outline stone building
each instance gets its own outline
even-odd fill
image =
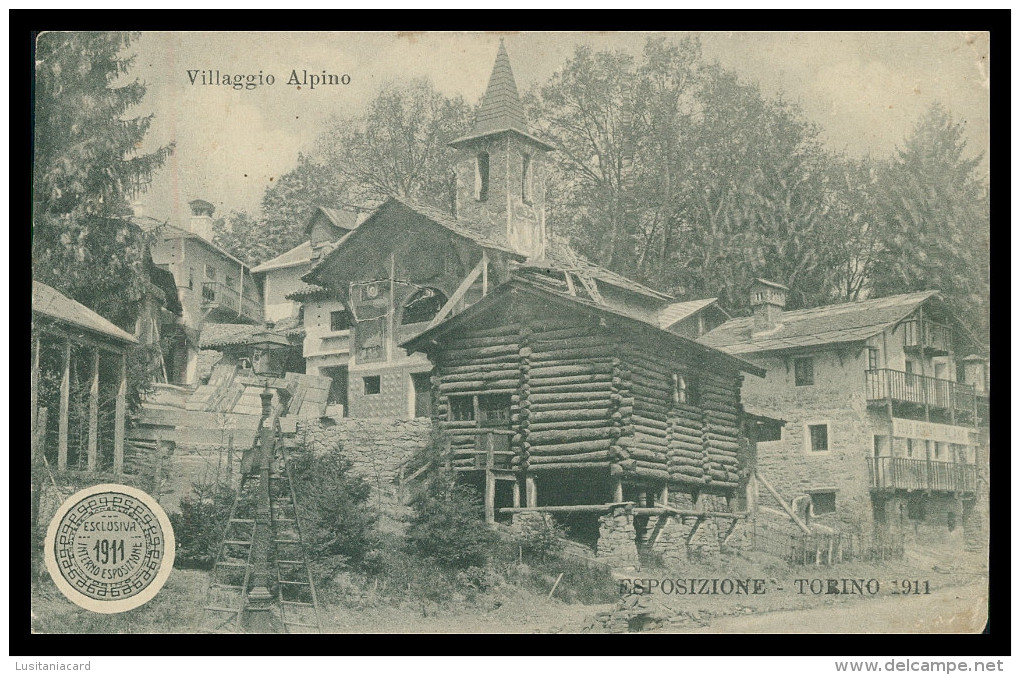
[[[248,266],[212,242],[214,205],[202,200],[189,202],[192,212],[187,229],[144,216],[133,217],[131,222],[156,235],[156,241],[151,247],[152,259],[157,268],[173,275],[182,312],[178,321],[179,328],[164,355],[168,381],[175,384],[196,384],[200,334],[205,324],[261,324],[263,320],[262,294]]]
[[[315,263],[330,251],[342,237],[352,231],[358,224],[358,214],[353,211],[345,211],[319,206],[314,211],[305,226],[306,241],[274,258],[254,267],[251,271],[263,290],[265,321],[274,323],[291,318],[298,318],[301,303],[287,296],[303,287],[302,276],[311,270]]]
[[[730,320],[700,338],[701,343],[749,360],[767,371],[765,379],[748,378],[741,393],[747,407],[787,421],[779,441],[758,444],[758,469],[803,516],[822,524],[885,531],[915,533],[927,540],[961,540],[987,476],[987,446],[980,440],[987,420],[987,376],[977,339],[958,321],[935,290],[795,311],[784,311],[787,288],[759,279],[750,290],[753,316]]]

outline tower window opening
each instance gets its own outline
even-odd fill
[[[528,205],[532,204],[532,161],[530,155],[526,154],[522,156],[522,186],[521,190],[523,202]]]
[[[489,156],[487,152],[480,152],[476,158],[476,173],[475,196],[478,201],[487,201],[489,189]]]

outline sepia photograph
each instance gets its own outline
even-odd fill
[[[990,475],[990,33],[978,31],[702,32],[174,32],[42,31],[34,36],[31,353],[31,463],[31,632],[37,634],[359,633],[758,634],[972,634],[986,632],[989,617]]]

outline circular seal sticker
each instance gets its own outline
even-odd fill
[[[170,575],[175,557],[175,541],[171,525],[164,511],[150,495],[133,487],[116,484],[100,484],[77,492],[62,504],[49,525],[45,542],[45,561],[51,577],[66,597],[79,606],[98,613],[118,613],[139,607],[154,597]]]

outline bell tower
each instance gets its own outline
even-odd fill
[[[545,257],[546,233],[544,208],[546,163],[545,156],[553,147],[530,134],[506,49],[501,39],[492,73],[469,134],[449,143],[457,151],[455,160],[456,188],[454,207],[456,217],[506,243],[515,250],[531,258]]]

